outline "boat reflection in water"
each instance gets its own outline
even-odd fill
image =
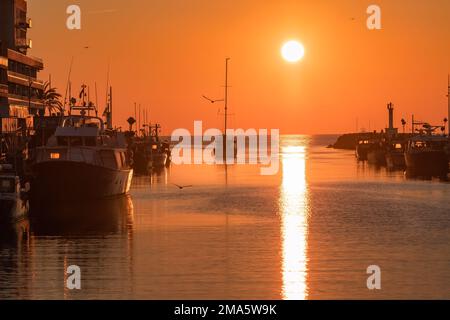
[[[44,208],[31,207],[29,222],[25,220],[12,226],[8,234],[0,232],[0,270],[2,270],[2,281],[0,281],[0,299],[39,299],[43,297],[50,299],[93,299],[98,297],[100,287],[105,298],[112,297],[110,292],[116,292],[116,288],[120,286],[122,294],[131,295],[130,285],[133,281],[133,270],[132,266],[134,229],[133,204],[130,196],[124,196],[118,198],[80,203],[67,203],[63,206],[48,206]],[[65,285],[68,275],[65,271],[71,265],[78,265],[82,271],[82,279],[90,279],[82,282],[82,290],[69,290]]]
[[[309,207],[308,190],[306,180],[306,141],[295,141],[304,145],[288,145],[281,148],[282,170],[282,181],[280,197],[280,203],[282,246],[282,298],[289,300],[299,300],[306,299],[308,295],[308,289],[306,284],[307,266],[307,228]]]
[[[31,206],[30,217],[33,234],[40,236],[50,236],[93,235],[98,235],[123,233],[132,229],[133,221],[133,202],[129,195],[106,199],[76,202],[69,202],[62,204],[48,204],[38,207]]]
[[[9,223],[4,223],[0,224],[0,247],[14,247],[21,244],[22,242],[26,241],[29,237],[30,224],[27,218],[23,217],[23,218],[18,219]]]

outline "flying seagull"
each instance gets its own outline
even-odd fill
[[[186,185],[182,186],[174,183],[172,184],[174,185],[180,189],[181,190],[185,188],[192,187],[194,186],[190,185]]]
[[[202,95],[203,98],[211,102],[212,103],[224,101],[224,99],[219,99],[215,100],[211,99],[204,95]]]

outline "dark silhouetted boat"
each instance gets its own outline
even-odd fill
[[[356,156],[359,161],[364,161],[368,160],[368,152],[371,146],[371,144],[368,138],[361,138],[363,139],[359,139],[356,146],[355,153]]]
[[[87,199],[95,199],[116,196],[126,194],[130,189],[133,173],[130,163],[131,157],[127,145],[125,134],[112,129],[112,89],[110,89],[108,103],[104,114],[106,118],[106,127],[103,120],[96,116],[90,116],[91,111],[97,113],[96,107],[90,102],[86,104],[84,100],[85,85],[79,96],[84,98],[81,106],[76,106],[76,98],[71,98],[69,116],[63,117],[53,136],[49,138],[45,146],[36,148],[36,158],[33,168],[34,177],[32,185],[33,200],[41,202],[57,202],[72,199],[82,200]],[[79,111],[79,115],[73,115],[73,111]]]
[[[405,151],[405,161],[408,175],[412,176],[427,177],[439,177],[443,179],[447,179],[449,167],[447,152],[448,144],[448,138],[443,135],[433,135],[429,129],[427,134],[420,134],[409,139]]]
[[[72,199],[77,198],[84,199],[110,197],[124,194],[128,192],[130,188],[133,172],[130,166],[128,151],[124,135],[119,132],[106,132],[101,118],[82,115],[80,116],[68,116],[63,119],[61,126],[57,127],[55,134],[50,138],[45,146],[36,148],[36,162],[33,169],[35,176],[32,187],[33,194],[37,193],[40,198],[45,201]]]
[[[28,188],[22,188],[20,179],[15,172],[12,165],[8,164],[0,164],[0,225],[5,224],[13,223],[23,218],[28,214],[29,208],[29,203],[27,194]]]
[[[159,136],[160,125],[158,123],[154,125],[147,125],[149,131],[144,131],[143,136],[134,138],[133,151],[133,167],[137,174],[146,174],[155,169],[163,168],[169,164],[171,155],[170,144],[161,140]]]
[[[385,157],[387,168],[391,170],[400,169],[404,169],[406,165],[405,162],[405,158],[404,154],[405,148],[405,141],[396,140],[392,140],[385,144],[387,145],[386,146]]]
[[[359,161],[367,161],[372,164],[377,165],[384,165],[385,162],[383,146],[379,138],[369,137],[362,137],[358,139],[355,151],[355,155]]]
[[[367,157],[368,163],[377,166],[382,166],[386,165],[385,150],[384,143],[380,141],[373,141],[375,142],[371,143],[369,148],[367,152]]]

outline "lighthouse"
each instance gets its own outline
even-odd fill
[[[387,104],[388,113],[389,121],[389,125],[387,129],[386,127],[386,132],[389,137],[392,137],[398,134],[398,128],[394,128],[394,111],[393,102],[392,104],[391,102]]]

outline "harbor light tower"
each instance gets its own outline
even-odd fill
[[[389,125],[387,129],[386,127],[386,132],[390,137],[394,136],[398,134],[398,128],[394,128],[394,113],[393,115],[394,110],[393,103],[389,102],[387,105],[389,120]]]

